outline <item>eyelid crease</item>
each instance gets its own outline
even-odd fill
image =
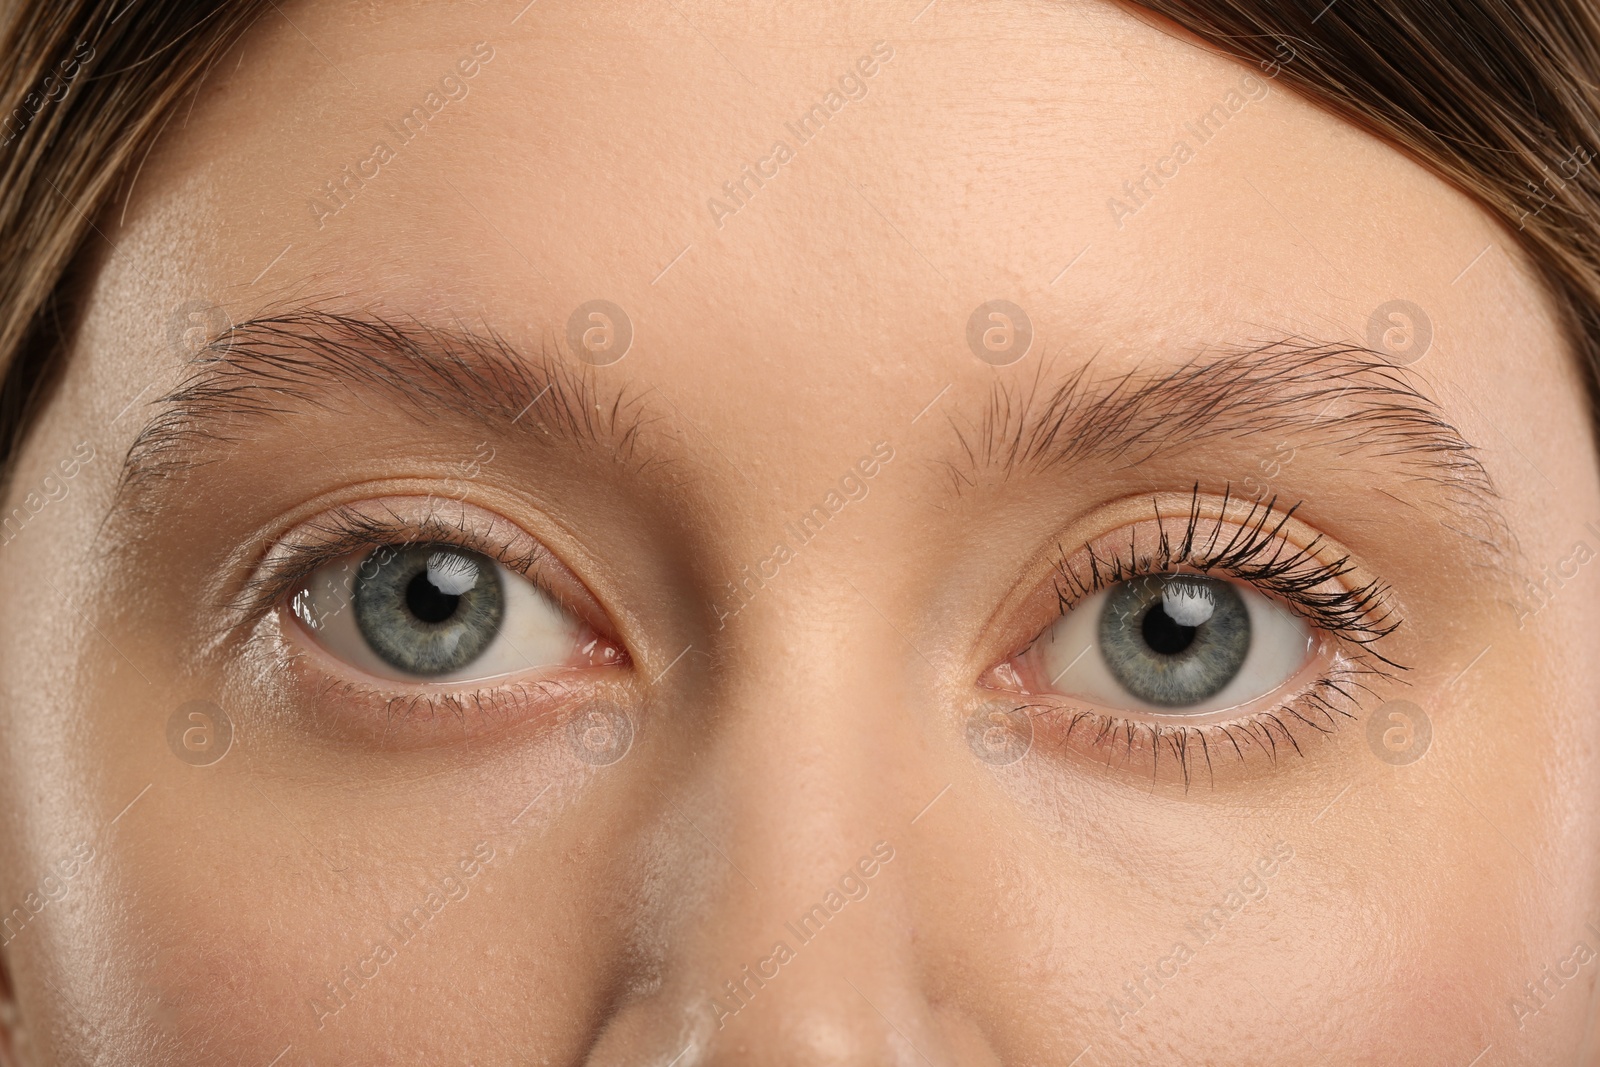
[[[391,505],[384,504],[385,514],[373,514],[353,504],[333,508],[298,528],[302,538],[297,542],[277,542],[260,561],[256,572],[224,608],[232,626],[245,623],[264,613],[319,567],[363,549],[402,544],[438,543],[456,545],[478,551],[543,588],[532,572],[540,561],[550,557],[549,551],[523,531],[513,530],[499,538],[478,524],[469,523],[465,509],[457,523],[440,516],[436,509],[419,518],[402,517]],[[552,590],[544,589],[560,602],[566,602]],[[518,550],[517,545],[525,542],[528,547]]]

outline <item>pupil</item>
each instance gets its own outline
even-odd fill
[[[435,624],[443,622],[454,615],[461,597],[441,592],[429,578],[428,572],[425,568],[411,580],[406,589],[406,605],[415,617],[424,623]]]
[[[1178,624],[1166,612],[1161,604],[1157,603],[1145,615],[1141,627],[1144,640],[1153,651],[1168,656],[1176,655],[1184,651],[1192,644],[1198,628]]]

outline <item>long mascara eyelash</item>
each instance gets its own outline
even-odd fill
[[[1337,582],[1355,569],[1348,555],[1327,562],[1317,558],[1325,540],[1319,534],[1303,547],[1293,547],[1279,535],[1302,504],[1278,510],[1276,496],[1264,502],[1254,500],[1224,545],[1217,544],[1223,523],[1218,519],[1207,538],[1201,535],[1201,492],[1196,483],[1182,535],[1174,543],[1157,507],[1156,516],[1159,537],[1155,552],[1140,554],[1131,535],[1126,557],[1104,558],[1090,545],[1087,562],[1088,577],[1080,576],[1063,555],[1058,567],[1058,603],[1062,613],[1093,592],[1128,579],[1185,567],[1206,574],[1217,570],[1272,594],[1318,626],[1399,671],[1408,669],[1372,646],[1402,625],[1389,604],[1389,587],[1375,578],[1356,588],[1339,587]],[[1220,514],[1226,516],[1232,488],[1225,485]]]
[[[1181,769],[1185,790],[1191,783],[1190,761],[1202,758],[1209,777],[1213,777],[1213,747],[1244,760],[1249,749],[1262,751],[1275,766],[1280,750],[1304,756],[1292,722],[1326,736],[1353,715],[1346,706],[1358,703],[1358,693],[1372,693],[1367,679],[1387,679],[1409,669],[1375,648],[1374,644],[1400,627],[1402,621],[1389,605],[1389,586],[1375,579],[1351,589],[1338,582],[1355,569],[1348,555],[1328,561],[1318,559],[1324,540],[1319,534],[1303,547],[1294,547],[1280,535],[1301,504],[1279,510],[1276,499],[1253,501],[1224,544],[1218,544],[1224,524],[1221,518],[1203,536],[1200,486],[1195,484],[1182,534],[1175,541],[1156,507],[1157,543],[1153,552],[1139,552],[1136,534],[1130,531],[1127,555],[1103,555],[1090,545],[1083,565],[1074,569],[1063,550],[1056,569],[1058,608],[1063,614],[1095,592],[1128,579],[1186,568],[1202,573],[1220,572],[1272,594],[1320,629],[1346,642],[1351,652],[1337,656],[1329,672],[1284,704],[1229,722],[1200,725],[1147,723],[1094,711],[1049,705],[1023,705],[1019,710],[1065,723],[1061,735],[1064,743],[1081,727],[1093,734],[1092,748],[1105,750],[1108,764],[1119,751],[1130,760],[1136,748],[1150,750],[1153,779],[1159,772],[1164,747]],[[1227,516],[1232,486],[1225,486],[1219,516]]]

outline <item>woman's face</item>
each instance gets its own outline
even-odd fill
[[[495,2],[446,5],[284,4],[215,64],[104,218],[65,375],[29,438],[5,507],[0,925],[25,1063],[1195,1064],[1571,1062],[1587,1039],[1600,949],[1600,656],[1600,498],[1582,383],[1545,293],[1508,232],[1418,164],[1290,92],[1293,50],[1265,69],[1237,65],[1108,4],[600,5]]]

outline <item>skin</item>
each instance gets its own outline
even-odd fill
[[[23,449],[7,512],[86,440],[95,456],[0,554],[0,586],[14,613],[0,646],[0,906],[20,905],[81,844],[93,853],[1,951],[10,977],[8,1055],[21,1063],[1080,1063],[1594,1063],[1595,958],[1534,1004],[1524,987],[1600,941],[1600,787],[1596,569],[1572,562],[1535,612],[1525,583],[1599,542],[1596,464],[1580,377],[1547,296],[1507,230],[1416,163],[1250,69],[1112,5],[583,5],[283,5],[215,66],[194,108],[165,132],[93,254],[67,373]],[[1208,500],[1251,476],[1302,507],[1294,537],[1325,536],[1389,589],[1403,626],[1383,641],[1406,675],[1374,680],[1331,734],[1298,733],[1304,756],[1219,760],[1210,779],[1061,736],[1039,717],[1022,759],[985,762],[967,736],[1003,665],[1057,617],[1051,555],[1182,510],[1196,481]],[[338,667],[271,611],[239,624],[217,602],[287,530],[342,502],[425,499],[431,491],[544,542],[628,656],[476,719],[424,714],[375,732],[369,706],[323,694]],[[122,457],[188,368],[169,336],[195,301],[236,322],[301,305],[484,329],[587,376],[598,398],[626,395],[646,420],[629,448],[539,443],[542,410],[492,429],[353,401],[351,392],[239,426],[246,441],[106,526]],[[963,447],[993,394],[1071,375],[1160,374],[1206,353],[1291,335],[1364,345],[1373,311],[1398,296],[1424,309],[1434,340],[1401,374],[1472,444],[1502,520],[1452,521],[1445,492],[1392,458],[1328,444],[1356,407],[1332,384],[1326,422],[1277,435],[1231,432],[1192,449],[1012,471],[966,468]],[[720,227],[707,201],[879,40],[894,50],[856,99]],[[308,202],[478,42],[494,50],[457,99],[321,227]],[[735,616],[725,590],[881,441],[894,456]],[[312,1003],[474,848],[493,857],[337,1011]],[[1133,213],[1108,204],[1248,74],[1264,87]],[[625,308],[636,337],[619,363],[585,369],[562,347],[571,310],[599,296]],[[1002,297],[1028,310],[1036,341],[1019,362],[992,367],[965,343],[971,309]],[[167,746],[168,719],[196,698],[225,708],[236,735],[221,761],[197,768]],[[1433,739],[1415,763],[1386,763],[1368,741],[1367,720],[1395,698],[1423,709]],[[579,758],[568,726],[598,693],[627,715],[632,745],[606,766]],[[879,844],[893,853],[809,943],[786,929]],[[722,987],[783,940],[794,956],[734,1014]],[[1186,928],[1277,855],[1210,940]]]

